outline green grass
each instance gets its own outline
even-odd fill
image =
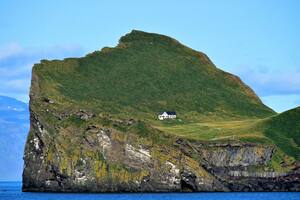
[[[281,149],[277,149],[273,155],[271,160],[267,163],[267,167],[271,169],[273,169],[277,172],[288,172],[289,170],[294,168],[295,160],[293,157],[289,156],[286,155]],[[284,162],[285,166],[282,165]]]
[[[154,117],[158,112],[165,110],[173,110],[183,114],[182,118],[189,119],[190,115],[184,114],[193,112],[195,116],[192,120],[205,116],[209,118],[217,117],[236,119],[253,117],[251,118],[271,116],[274,112],[263,104],[251,89],[243,83],[238,77],[216,68],[205,54],[193,50],[166,36],[135,31],[121,38],[118,46],[114,48],[105,48],[101,51],[97,51],[82,58],[71,58],[60,61],[44,61],[34,67],[33,72],[38,78],[38,83],[41,96],[46,96],[50,97],[63,106],[68,103],[87,108],[89,107],[98,112],[107,112],[114,114],[126,113],[132,117],[139,115],[145,119],[145,113],[152,113]]]
[[[274,141],[275,144],[282,149],[282,151],[289,155],[293,157],[297,160],[300,161],[300,107],[290,110],[271,118],[267,121],[267,128],[265,132],[265,135]]]
[[[171,121],[153,121],[153,126],[158,129],[169,134],[189,139],[205,141],[217,141],[230,140],[266,144],[274,144],[283,152],[287,155],[294,158],[298,161],[300,161],[300,107],[282,113],[269,118],[227,121],[219,121],[203,122],[191,123],[179,122],[175,120]]]
[[[228,121],[210,122],[206,122],[190,123],[175,125],[177,124],[170,124],[163,122],[159,122],[155,123],[154,127],[162,131],[182,137],[190,139],[193,139],[205,141],[233,140],[237,140],[257,142],[261,143],[270,142],[270,141],[263,133],[262,123],[266,120],[264,119],[249,119],[251,120]]]
[[[43,97],[51,98],[55,103],[49,106],[52,113],[72,112],[84,109],[91,111],[97,116],[88,122],[105,126],[113,126],[109,118],[120,119],[127,119],[132,118],[140,122],[131,128],[115,125],[115,129],[124,132],[132,131],[142,138],[152,137],[153,141],[159,142],[165,139],[158,133],[204,141],[225,141],[237,140],[241,141],[277,145],[286,154],[300,160],[300,137],[299,108],[273,117],[276,113],[261,102],[254,92],[237,77],[221,70],[216,67],[205,54],[193,50],[166,36],[138,31],[134,31],[122,37],[117,47],[113,48],[104,48],[81,58],[72,58],[50,61],[44,60],[33,68],[31,91],[33,95],[30,102],[32,110],[50,127],[55,125],[82,129],[88,125],[74,116],[60,121],[45,111],[45,102],[42,101]],[[176,111],[180,119],[161,122],[156,119],[158,113],[165,110]]]

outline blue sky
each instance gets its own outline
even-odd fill
[[[67,1],[56,0],[46,1],[32,0],[20,1],[12,0],[6,1],[0,0],[0,95],[12,96],[27,103],[30,83],[31,66],[41,59],[60,59],[66,57],[82,56],[89,52],[100,49],[104,46],[115,46],[121,36],[133,29],[159,33],[168,35],[195,49],[206,53],[220,69],[239,75],[245,83],[252,87],[265,103],[277,111],[280,112],[300,105],[300,11],[300,1],[282,0],[220,1],[179,0],[161,0],[142,1],[138,0],[116,1],[87,0]]]

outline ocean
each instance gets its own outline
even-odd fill
[[[58,193],[35,193],[27,192],[25,193],[21,192],[21,182],[0,182],[0,200],[141,200],[184,200],[182,199],[191,200],[255,200],[300,200],[300,192],[258,192],[252,193],[248,192],[234,193],[153,193],[130,193],[100,194],[90,194]]]

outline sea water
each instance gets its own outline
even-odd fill
[[[21,182],[0,182],[0,200],[140,200],[138,199],[146,200],[184,200],[182,199],[191,200],[256,200],[300,200],[300,192],[252,192],[212,193],[171,193],[125,193],[103,194],[89,194],[83,193],[79,194],[75,193],[41,193],[25,192],[25,193],[21,191]]]

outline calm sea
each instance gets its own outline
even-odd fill
[[[184,200],[182,199],[193,200],[199,199],[208,200],[300,200],[300,193],[292,192],[294,193],[287,192],[277,193],[279,192],[265,193],[174,193],[152,194],[143,194],[139,193],[131,194],[82,194],[42,193],[21,193],[21,182],[0,182],[0,200],[103,200],[136,200],[140,199],[145,200],[158,200],[162,199],[167,200]]]

